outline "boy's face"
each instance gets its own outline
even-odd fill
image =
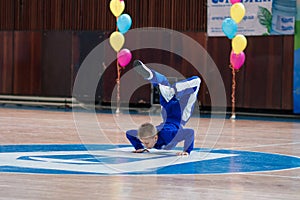
[[[153,148],[157,141],[158,137],[156,134],[155,136],[151,137],[144,138],[140,138],[141,141],[147,149],[149,149]]]

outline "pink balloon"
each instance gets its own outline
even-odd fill
[[[242,1],[240,0],[231,0],[229,1],[233,4],[240,2]]]
[[[131,61],[132,55],[130,51],[131,50],[125,49],[123,49],[119,51],[117,55],[118,62],[122,68],[123,67],[124,67]]]
[[[230,62],[233,68],[237,70],[241,68],[245,61],[245,56],[244,52],[242,52],[238,54],[236,54],[232,51],[230,55]]]

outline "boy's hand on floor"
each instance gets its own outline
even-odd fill
[[[188,156],[190,154],[187,152],[177,152],[176,155],[179,156]]]
[[[147,149],[139,149],[132,152],[135,153],[140,153],[149,152],[149,150]]]

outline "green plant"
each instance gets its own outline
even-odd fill
[[[272,15],[271,13],[267,8],[259,6],[258,15],[259,23],[265,27],[267,28],[267,32],[262,35],[269,35],[271,31],[272,21]]]

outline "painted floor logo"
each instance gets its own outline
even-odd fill
[[[186,157],[180,157],[175,155],[175,151],[166,151],[154,150],[149,153],[138,154],[132,153],[132,147],[128,145],[95,145],[70,144],[54,145],[4,145],[0,146],[0,172],[13,173],[53,174],[85,174],[106,175],[153,174],[212,174],[235,173],[241,173],[280,170],[292,169],[300,167],[300,158],[291,156],[258,152],[227,150],[218,149],[207,151],[204,149],[199,149],[195,148],[191,155]]]

